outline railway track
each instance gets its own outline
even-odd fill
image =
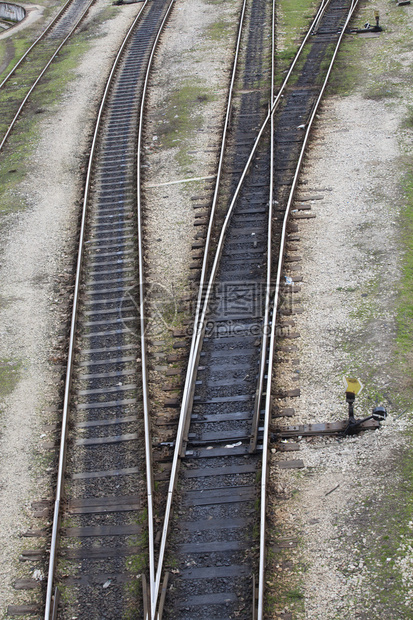
[[[136,572],[145,568],[148,563],[146,540],[149,536],[149,549],[153,549],[152,516],[152,483],[145,369],[144,314],[140,307],[143,296],[142,231],[140,218],[139,175],[140,165],[136,166],[136,152],[140,142],[144,95],[154,50],[173,3],[161,0],[144,3],[120,50],[107,85],[98,118],[89,163],[84,200],[63,415],[60,458],[46,600],[45,619],[56,617],[61,590],[72,604],[62,605],[59,617],[72,617],[73,611],[80,618],[121,617],[128,612],[138,614]],[[149,572],[153,584],[153,551],[149,551]]]
[[[0,152],[5,145],[31,94],[42,79],[53,61],[66,43],[76,30],[93,4],[96,0],[67,0],[60,11],[28,49],[0,83]]]
[[[150,66],[157,40],[173,3],[155,0],[145,2],[117,57],[102,101],[91,152],[84,201],[64,404],[60,458],[46,600],[45,619],[57,617],[60,591],[66,593],[58,617],[120,617],[131,610],[139,616],[136,572],[148,573],[148,588],[142,599],[144,618],[251,618],[263,618],[265,551],[265,508],[272,363],[287,223],[303,153],[315,111],[326,84],[319,76],[329,54],[333,58],[356,3],[334,0],[323,3],[279,93],[275,97],[274,70],[265,53],[265,40],[274,40],[275,9],[262,0],[247,1],[241,17],[237,51],[242,64],[234,69],[231,93],[224,133],[225,137],[203,263],[194,330],[165,511],[165,519],[159,551],[154,540],[152,506],[153,494],[149,408],[146,373],[140,167],[143,103]],[[163,566],[173,568],[167,590]],[[305,48],[305,61],[300,69],[297,62]],[[286,87],[293,76],[295,85]]]
[[[181,486],[175,498],[176,520],[165,521],[158,576],[165,552],[172,561],[171,596],[167,598],[165,618],[244,618],[263,617],[265,550],[265,518],[267,470],[268,432],[271,414],[271,377],[287,224],[303,154],[313,119],[331,69],[322,70],[327,60],[332,64],[355,4],[333,0],[323,3],[277,98],[271,84],[271,112],[266,118],[252,151],[250,145],[262,102],[247,80],[263,74],[262,66],[254,64],[247,50],[244,79],[245,107],[240,105],[232,121],[232,165],[227,170],[227,184],[236,192],[228,199],[223,192],[226,216],[216,251],[209,259],[210,269],[194,332],[169,491],[170,507],[177,483]],[[254,17],[259,28],[263,28],[265,10],[260,14],[257,2]],[[275,264],[277,273],[275,287],[270,270]],[[305,59],[300,68],[297,63],[305,48]],[[255,52],[259,49],[250,30]],[[167,546],[168,528],[172,541]],[[286,87],[291,77],[294,85]]]

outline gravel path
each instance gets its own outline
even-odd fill
[[[356,416],[368,416],[376,398],[389,409],[390,415],[382,431],[344,440],[330,439],[301,440],[299,452],[275,455],[272,472],[291,500],[282,507],[275,500],[273,508],[284,527],[284,535],[302,535],[301,560],[295,566],[306,565],[307,570],[299,575],[305,598],[305,617],[311,620],[356,617],[369,584],[368,570],[363,573],[363,559],[356,547],[343,543],[350,527],[357,530],[357,502],[368,496],[377,484],[377,475],[402,440],[400,432],[405,426],[404,420],[395,420],[400,411],[386,400],[393,351],[395,328],[393,312],[397,290],[394,284],[399,279],[398,208],[392,198],[398,194],[397,160],[398,156],[397,116],[382,103],[368,102],[357,94],[343,99],[334,96],[323,108],[297,199],[311,194],[323,199],[311,201],[311,210],[317,217],[300,224],[299,252],[303,263],[301,303],[305,313],[296,316],[295,331],[300,332],[299,351],[295,355],[301,363],[293,368],[288,362],[282,368],[283,381],[288,382],[298,372],[301,397],[286,403],[295,407],[296,415],[281,423],[296,424],[336,421],[347,417],[342,375],[357,375],[366,386],[356,404]],[[287,457],[304,459],[305,469],[298,474],[280,474],[274,462]],[[371,136],[366,130],[372,117],[380,117],[381,122],[375,135],[375,149],[371,150]],[[384,491],[393,483],[386,479]],[[337,490],[326,496],[338,484]]]

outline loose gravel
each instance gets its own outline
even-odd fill
[[[344,395],[343,375],[360,377],[366,388],[356,400],[356,417],[368,416],[375,405],[382,404],[388,409],[389,415],[381,430],[349,438],[319,438],[298,440],[300,452],[272,453],[271,471],[274,493],[271,500],[272,537],[277,549],[268,579],[274,618],[296,618],[332,620],[352,618],[409,618],[413,576],[409,536],[402,538],[396,554],[382,560],[379,547],[386,544],[386,534],[397,535],[390,510],[388,521],[377,524],[373,515],[387,506],[391,495],[400,483],[398,467],[403,450],[408,446],[409,412],[399,404],[398,392],[403,390],[403,380],[394,363],[396,328],[395,316],[403,254],[401,243],[401,210],[403,206],[401,154],[406,135],[404,119],[407,111],[403,100],[366,97],[366,87],[356,80],[351,95],[327,97],[319,116],[296,200],[297,205],[304,199],[316,218],[300,222],[297,253],[301,258],[301,292],[293,295],[293,307],[303,307],[303,313],[294,316],[298,350],[281,356],[285,362],[277,369],[277,385],[289,388],[301,387],[301,397],[282,401],[277,404],[296,408],[294,417],[276,420],[281,425],[329,422],[346,419],[347,411]],[[360,70],[368,71],[381,44],[393,45],[393,38],[407,33],[402,27],[400,31],[383,33],[383,39],[372,39],[362,48]],[[385,600],[383,574],[394,580],[400,571],[404,580],[400,599]],[[302,458],[305,469],[291,471],[279,470],[277,461]],[[291,541],[291,548],[278,550],[279,541]]]

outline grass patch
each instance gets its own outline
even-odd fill
[[[31,155],[38,140],[38,125],[36,117],[26,115],[17,123],[11,135],[2,152],[0,171],[0,227],[2,217],[26,208],[28,204],[21,192],[18,191],[18,186],[27,173],[28,167],[28,160]]]
[[[24,163],[24,157],[29,154],[30,149],[26,145],[22,145],[9,153],[3,160],[3,164],[0,168],[0,217],[21,209],[27,206],[22,196],[17,194],[16,189],[18,185],[24,177],[26,169]]]
[[[278,552],[268,549],[267,558],[268,567],[266,573],[266,585],[265,610],[269,617],[278,617],[286,608],[292,613],[294,618],[301,618],[305,608],[305,596],[303,592],[302,585],[306,568],[296,557],[291,555],[291,551],[286,549],[282,552]]]
[[[168,148],[177,147],[176,159],[178,163],[183,169],[184,173],[188,173],[193,161],[192,157],[188,152],[188,147],[187,143],[191,138],[191,134],[201,127],[203,121],[202,104],[215,100],[215,96],[205,88],[204,83],[199,79],[192,79],[183,82],[182,86],[172,92],[167,101],[163,107],[165,111],[159,117],[159,123],[157,129],[158,138],[161,138],[163,145]]]
[[[397,349],[397,355],[399,366],[403,373],[408,397],[413,395],[413,282],[413,173],[409,170],[404,177],[405,201],[404,209],[401,214],[401,240],[404,248],[401,279],[397,313],[396,317],[397,323],[397,335],[396,339]]]
[[[344,96],[349,95],[354,92],[354,89],[359,87],[364,84],[369,80],[369,71],[367,67],[364,63],[360,63],[359,59],[366,44],[366,39],[357,38],[356,36],[345,37],[342,43],[339,50],[333,70],[331,74],[327,89],[328,95],[339,95]]]
[[[220,20],[215,22],[209,26],[207,30],[207,34],[208,38],[214,41],[218,42],[227,37],[229,32],[232,27],[232,24],[224,20]]]
[[[39,127],[40,113],[56,108],[69,82],[76,77],[76,70],[81,58],[88,49],[93,38],[105,35],[99,33],[99,27],[103,21],[111,18],[117,14],[117,7],[109,6],[97,16],[92,23],[84,24],[79,31],[62,50],[47,72],[41,83],[35,90],[27,103],[21,119],[17,122],[1,155],[0,176],[0,226],[1,217],[25,209],[28,205],[24,197],[18,190],[18,186],[28,172],[29,160],[39,139]],[[31,30],[25,30],[13,38],[14,56],[10,61],[8,67],[2,73],[3,78],[28,48],[33,39],[33,34]],[[13,91],[8,85],[1,97],[3,101],[14,99],[26,93],[21,89]],[[34,65],[41,65],[44,59],[44,53],[40,53],[36,59],[32,58],[31,63],[27,68],[28,76],[32,75]],[[0,43],[0,53],[6,54],[7,46],[5,41]],[[45,15],[50,10],[46,8]],[[19,73],[25,70],[19,68]],[[55,7],[49,9],[55,11]]]
[[[49,109],[56,107],[59,103],[60,98],[69,81],[75,77],[75,71],[81,57],[87,49],[89,44],[84,35],[80,35],[60,53],[58,60],[50,67],[44,82],[33,93],[27,104],[22,117],[15,126],[2,152],[0,170],[0,217],[24,209],[28,206],[22,194],[18,192],[18,186],[28,172],[28,162],[39,139],[39,126],[40,114],[44,111],[45,107]],[[7,94],[6,98],[10,96],[15,97],[17,93],[13,91],[11,95]]]
[[[66,0],[61,0],[57,7],[55,3],[49,6],[46,5],[41,19],[30,26],[14,33],[12,37],[0,40],[0,66],[2,63],[2,59],[7,57],[11,48],[15,51],[8,64],[0,74],[0,82],[3,79],[28,49],[51,20],[61,9]],[[37,5],[46,3],[35,0],[28,0],[26,4],[33,4]]]
[[[148,544],[149,540],[147,518],[148,520],[147,510],[145,507],[136,522],[142,527],[141,532],[138,536],[131,539],[131,544],[137,545],[139,549],[138,553],[131,556],[126,562],[127,570],[136,578],[126,584],[125,588],[126,592],[131,599],[130,606],[126,611],[125,616],[125,620],[134,620],[142,616],[140,608],[142,599],[142,584],[141,575],[147,572],[148,566]]]
[[[407,108],[407,113],[405,118],[403,121],[402,126],[405,128],[409,129],[413,129],[413,105],[408,105]]]
[[[364,560],[369,578],[369,595],[363,603],[365,611],[369,613],[368,617],[406,619],[411,618],[412,593],[409,586],[413,564],[412,546],[413,542],[413,461],[411,457],[413,446],[413,438],[411,430],[408,434],[408,444],[405,450],[395,455],[391,462],[387,462],[377,479],[377,487],[380,488],[380,483],[386,485],[386,490],[382,495],[378,492],[360,502],[355,524],[359,521],[360,527],[352,540],[346,542],[357,548]],[[406,569],[410,576],[406,579]],[[362,527],[367,522],[369,527]]]
[[[314,15],[316,4],[313,0],[279,0],[277,11],[277,20],[278,24],[277,29],[278,34],[277,45],[277,59],[278,69],[277,74],[289,67],[294,57],[303,34]]]
[[[278,4],[278,28],[282,33],[282,49],[285,50],[296,44],[299,37],[313,17],[317,3],[312,0],[281,0]]]
[[[390,100],[401,97],[401,85],[411,81],[411,70],[410,63],[401,63],[402,50],[410,51],[410,44],[406,39],[406,35],[402,35],[397,39],[388,44],[382,39],[386,36],[382,34],[377,38],[366,38],[355,34],[344,39],[339,51],[328,89],[328,93],[345,96],[351,94],[356,88],[362,91],[366,99],[375,101]],[[399,11],[396,5],[390,6],[382,22],[387,34],[399,32],[406,24],[408,15]],[[371,6],[360,6],[353,21],[352,27],[361,27],[367,22],[374,23],[374,18]],[[359,62],[362,57],[364,62]]]
[[[287,591],[286,594],[286,598],[290,601],[299,601],[304,598],[304,594],[302,593],[301,589],[297,588],[293,588],[293,589]]]
[[[76,78],[76,70],[81,58],[88,49],[90,44],[84,34],[74,37],[73,42],[64,47],[58,57],[58,61],[52,64],[45,77],[44,84],[37,90],[33,92],[32,100],[39,106],[47,105],[51,106],[55,105],[70,80]]]
[[[9,395],[14,389],[18,382],[20,378],[21,362],[17,362],[9,359],[0,360],[0,397],[5,397]]]
[[[391,99],[399,97],[400,95],[397,88],[388,83],[376,83],[370,85],[366,91],[364,97],[370,100],[380,101],[384,99]]]
[[[14,66],[27,50],[32,42],[32,37],[28,35],[27,30],[24,34],[22,33],[13,37],[12,38],[11,46],[7,39],[0,40],[0,59],[5,58],[9,52],[11,47],[14,51],[14,55],[10,59],[8,64],[0,75],[0,81],[9,73]]]

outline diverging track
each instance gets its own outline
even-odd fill
[[[245,48],[245,77],[269,75],[267,100],[271,108],[251,152],[252,141],[259,131],[256,124],[265,94],[261,84],[257,94],[252,83],[239,77],[238,88],[246,104],[237,106],[233,119],[223,179],[232,192],[220,192],[221,209],[227,212],[215,254],[209,258],[210,271],[199,307],[199,321],[195,330],[181,415],[181,420],[169,493],[170,503],[178,480],[180,485],[175,500],[176,520],[171,520],[171,542],[167,545],[168,522],[164,527],[164,542],[172,568],[172,590],[167,599],[165,617],[192,620],[196,618],[262,618],[264,597],[266,464],[270,416],[272,354],[275,343],[275,326],[287,221],[309,128],[330,71],[324,67],[334,60],[334,55],[355,5],[348,1],[332,0],[323,4],[277,98],[272,95],[270,71],[261,64],[262,53],[251,53]],[[256,21],[263,29],[271,18],[257,1],[250,4]],[[306,59],[300,68],[297,61],[305,48]],[[250,156],[244,169],[246,146]],[[270,276],[275,265],[278,278]],[[234,193],[234,181],[242,177]],[[293,76],[294,86],[286,86]],[[255,115],[255,123],[247,123]],[[182,466],[178,477],[179,462]]]
[[[67,372],[60,457],[45,615],[45,620],[55,617],[60,589],[66,593],[60,616],[121,618],[131,608],[137,616],[136,577],[148,565],[149,592],[143,603],[143,616],[161,619],[164,599],[158,604],[165,562],[172,569],[163,617],[186,620],[220,618],[263,618],[265,551],[265,525],[268,437],[271,414],[271,380],[284,246],[287,238],[287,224],[302,157],[316,109],[325,87],[327,58],[332,62],[355,4],[347,0],[324,1],[279,93],[274,93],[274,47],[275,9],[264,0],[245,0],[240,26],[227,118],[208,235],[196,316],[157,566],[153,528],[150,425],[146,372],[140,170],[143,101],[153,50],[173,2],[146,1],[117,58],[101,105],[91,152],[85,193]],[[272,41],[272,54],[267,54],[266,41]],[[300,69],[298,61],[305,48],[306,54]]]

